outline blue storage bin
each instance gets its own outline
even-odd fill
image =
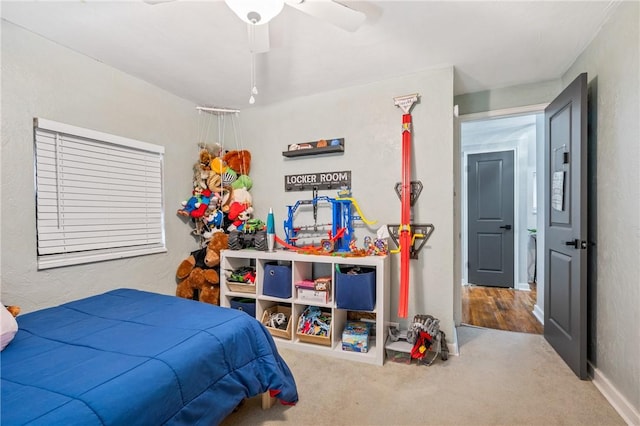
[[[232,309],[236,309],[242,311],[243,311],[255,319],[256,311],[256,302],[254,299],[237,297],[230,300],[230,305]]]
[[[265,265],[264,271],[263,288],[263,294],[270,296],[287,299],[292,297],[292,273],[290,264],[284,264],[270,263]]]
[[[343,309],[361,311],[371,311],[375,309],[376,297],[376,268],[356,267],[357,268],[343,269],[340,272],[336,271],[335,278],[336,304],[339,309]],[[357,273],[349,273],[349,271],[357,271]]]

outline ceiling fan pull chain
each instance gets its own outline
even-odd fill
[[[256,85],[256,80],[255,59],[255,53],[251,53],[251,93],[249,101],[250,105],[255,103],[255,99],[254,95],[258,95],[258,91]]]
[[[254,96],[258,94],[258,91],[256,85],[255,53],[255,52],[251,51],[251,56],[250,79],[250,87],[251,85],[249,103],[254,105],[255,101],[255,97]],[[255,36],[255,32],[254,25],[249,24],[250,46],[254,46]]]

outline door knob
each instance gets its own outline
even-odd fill
[[[579,242],[579,240],[577,239],[576,239],[569,241],[565,241],[565,245],[568,246],[573,246],[574,248],[578,248]]]
[[[563,243],[567,246],[572,246],[577,249],[579,248],[582,249],[587,249],[587,243],[586,241],[582,241],[578,239],[575,239],[570,241],[566,241]]]
[[[500,226],[499,228],[507,230],[511,230],[512,228],[512,226],[510,225],[503,225],[505,226]]]

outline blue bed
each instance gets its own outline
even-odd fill
[[[118,290],[19,316],[19,330],[14,339],[1,354],[1,424],[83,425],[104,424],[117,425],[218,424],[244,399],[268,391],[286,404],[295,404],[298,398],[295,381],[287,365],[280,356],[268,331],[256,320],[243,312],[170,296],[129,289]]]

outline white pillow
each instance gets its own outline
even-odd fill
[[[1,331],[0,340],[0,351],[4,350],[5,347],[11,342],[18,330],[18,325],[15,319],[11,313],[7,310],[5,306],[0,303],[0,333]]]

